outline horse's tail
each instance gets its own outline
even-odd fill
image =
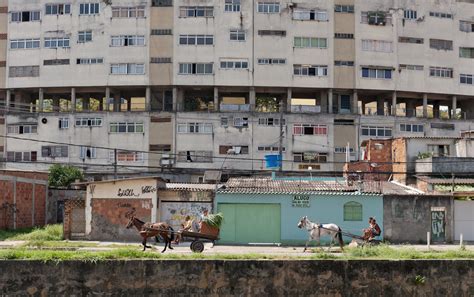
[[[343,249],[344,243],[342,236],[342,231],[340,227],[338,227],[338,231],[337,235],[341,249],[342,247]]]
[[[170,226],[169,225],[168,230],[172,231],[170,233],[170,241],[174,241],[175,237],[174,229]]]

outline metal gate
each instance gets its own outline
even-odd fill
[[[446,209],[443,207],[432,207],[431,210],[431,240],[434,242],[445,242],[446,240]]]
[[[474,201],[464,201],[454,200],[454,220],[455,240],[460,240],[460,234],[463,234],[463,240],[470,241],[474,241]]]

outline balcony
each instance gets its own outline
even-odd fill
[[[431,157],[427,158],[416,160],[416,174],[422,173],[445,174],[452,174],[465,173],[472,174],[472,168],[474,168],[474,158],[470,157]]]
[[[291,105],[291,112],[294,113],[321,113],[321,106],[317,105]]]
[[[251,108],[250,109],[250,104],[227,104],[221,103],[220,106],[220,111],[223,112],[249,112]]]

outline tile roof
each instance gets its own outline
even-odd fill
[[[453,183],[453,179],[451,178],[434,178],[427,176],[417,176],[417,178],[423,181],[433,184],[437,184],[450,185]],[[474,184],[474,178],[454,178],[454,184],[459,185],[467,185]]]

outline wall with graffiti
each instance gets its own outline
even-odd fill
[[[160,221],[164,221],[171,225],[175,230],[179,230],[187,215],[190,215],[192,219],[200,218],[199,217],[205,209],[212,211],[212,203],[208,202],[162,202],[160,205]]]

